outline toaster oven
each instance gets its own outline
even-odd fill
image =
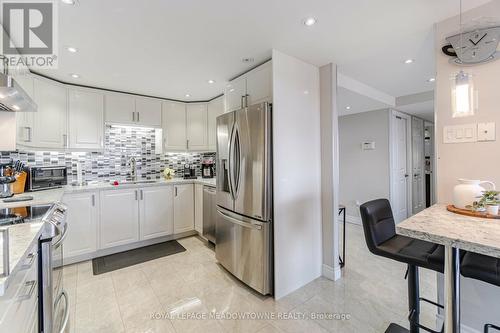
[[[26,191],[36,191],[49,189],[61,187],[67,185],[67,168],[64,166],[44,166],[40,167],[29,167],[27,171],[28,175],[26,186]]]

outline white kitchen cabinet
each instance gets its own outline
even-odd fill
[[[105,96],[105,121],[110,123],[125,124],[135,124],[136,122],[135,98],[131,95],[116,93],[107,93]]]
[[[140,189],[140,199],[139,203],[140,219],[140,240],[150,239],[173,234],[174,230],[173,201],[173,186],[159,186],[157,187],[148,187]]]
[[[136,123],[141,126],[161,127],[161,121],[162,105],[161,101],[156,99],[150,98],[142,98],[138,97],[135,101]]]
[[[101,191],[100,196],[100,221],[99,226],[100,244],[99,248],[103,249],[135,242],[139,240],[139,220],[138,189],[124,189],[122,190],[113,190]]]
[[[213,100],[208,103],[208,123],[207,127],[208,137],[208,151],[216,151],[216,140],[217,136],[216,131],[216,118],[220,115],[224,113],[224,100],[223,96],[220,97]]]
[[[208,121],[207,108],[207,104],[187,104],[186,109],[187,133],[187,146],[188,150],[193,151],[200,151],[208,149],[208,142],[207,127]]]
[[[264,102],[272,102],[272,62],[268,62],[264,64],[247,73],[246,76],[247,84],[246,82],[247,90],[246,89],[247,96],[247,100],[246,102],[247,106],[256,104]]]
[[[187,148],[186,121],[186,107],[184,103],[170,102],[162,102],[162,120],[164,152],[175,151],[185,151]]]
[[[67,219],[68,227],[67,236],[64,243],[64,258],[66,259],[92,253],[97,250],[97,227],[99,207],[99,202],[98,193],[94,192],[82,192],[84,193],[68,194],[63,197],[63,202],[68,208],[68,214]]]
[[[203,232],[203,185],[199,184],[195,184],[194,205],[194,217],[195,219],[194,226],[195,229],[201,236]]]
[[[34,99],[38,106],[38,111],[34,113],[33,140],[33,146],[40,148],[67,148],[68,144],[67,129],[67,90],[65,86],[49,80],[40,78],[34,78]]]
[[[16,144],[23,146],[33,146],[33,138],[34,116],[34,112],[16,112],[16,125],[17,129],[16,134]],[[17,75],[13,78],[32,99],[34,96],[34,80],[32,76],[28,74],[23,75]]]
[[[244,98],[247,89],[246,84],[247,84],[245,75],[238,78],[230,82],[226,85],[224,94],[225,98],[225,111],[228,112],[238,110],[244,107]]]
[[[194,188],[193,184],[188,184],[184,185],[174,185],[174,234],[190,231],[194,230]]]
[[[85,89],[73,88],[69,88],[68,93],[68,101],[69,132],[70,138],[69,142],[70,148],[77,149],[103,149],[104,123],[103,125],[104,105],[104,95],[96,91]]]

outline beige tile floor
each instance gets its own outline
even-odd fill
[[[405,265],[371,255],[365,246],[361,226],[347,225],[347,260],[342,279],[336,282],[319,278],[288,296],[277,301],[270,297],[262,297],[240,283],[216,263],[213,250],[209,248],[197,237],[186,238],[179,241],[188,251],[94,277],[90,261],[65,267],[65,287],[69,293],[71,308],[68,333],[99,332],[168,332],[182,333],[187,332],[246,332],[250,333],[303,332],[383,332],[391,321],[407,326],[407,303],[405,273]],[[435,273],[422,270],[420,283],[422,295],[435,300],[436,290]],[[434,322],[433,308],[423,307],[423,322],[431,326]],[[350,317],[342,319],[311,318],[321,313],[345,314]],[[273,314],[279,318],[233,318],[233,315]]]

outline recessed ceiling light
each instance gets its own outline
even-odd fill
[[[208,80],[209,85],[210,84],[213,84],[217,81],[213,80]]]
[[[244,63],[250,63],[254,62],[254,58],[249,57],[247,58],[243,58],[242,61]]]
[[[76,4],[76,0],[61,0],[61,2],[65,4],[72,5]]]
[[[72,78],[78,79],[79,77],[80,79],[80,75],[78,74],[70,74]]]
[[[188,98],[192,96],[189,94],[185,94],[185,98],[186,97]]]
[[[351,109],[351,106],[347,106],[346,109],[349,110]]]
[[[414,60],[412,59],[407,59],[406,61],[405,59],[405,64],[410,64],[414,62]]]
[[[236,90],[233,88],[232,88],[228,91],[233,92]]]
[[[315,25],[313,24],[317,23],[317,20],[315,18],[311,17],[307,18],[303,21],[303,24],[309,27]]]
[[[435,82],[436,79],[433,77],[431,78],[430,78],[426,81],[431,82]]]
[[[17,105],[12,105],[12,108],[17,111],[21,110],[19,109],[21,108]]]
[[[78,49],[74,47],[69,46],[67,47],[66,48],[66,49],[68,52],[75,53],[79,50]]]

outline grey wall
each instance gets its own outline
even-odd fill
[[[389,178],[390,172],[389,147],[389,110],[378,110],[339,117],[340,174],[340,203],[346,205],[347,216],[359,218],[359,208],[356,204],[357,199],[361,204],[372,199],[381,198],[389,198],[390,192],[390,182]],[[365,141],[375,141],[376,145],[375,150],[362,150],[361,144]]]

